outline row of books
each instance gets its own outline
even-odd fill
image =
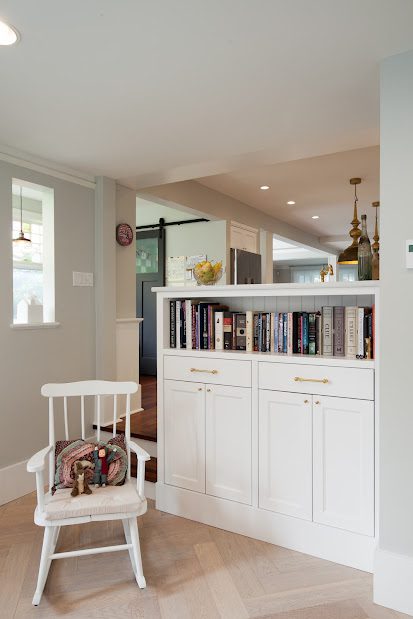
[[[374,307],[362,307],[326,306],[316,312],[263,312],[251,311],[241,312],[229,311],[228,307],[217,303],[192,300],[170,300],[170,347],[201,350],[236,350],[250,352],[271,352],[289,354],[319,355],[355,358],[374,358]]]

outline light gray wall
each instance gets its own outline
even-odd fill
[[[95,320],[94,287],[72,287],[72,271],[94,272],[94,190],[0,161],[0,352],[1,357],[0,386],[0,416],[2,427],[2,443],[0,453],[0,468],[26,459],[48,443],[47,401],[39,395],[41,386],[45,382],[66,381],[95,378]],[[11,235],[12,207],[11,184],[14,177],[54,188],[55,218],[55,265],[56,321],[61,323],[58,328],[31,330],[20,330],[9,328],[12,321],[12,258]]]
[[[116,318],[131,318],[136,317],[136,246],[134,240],[131,245],[124,247],[116,243]],[[136,192],[121,185],[116,185],[116,225],[122,223],[128,223],[131,227],[135,236],[136,218]]]
[[[382,549],[413,557],[413,428],[412,361],[413,339],[412,319],[413,307],[413,270],[405,269],[405,241],[413,236],[413,52],[384,60],[381,73],[381,187],[380,191],[381,231],[380,247],[381,253],[381,313],[379,326],[381,347],[380,352],[380,436],[379,453],[380,475],[380,532],[379,545]]]

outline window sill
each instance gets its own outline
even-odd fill
[[[10,324],[10,328],[19,330],[36,329],[43,329],[56,328],[60,326],[60,322],[46,322],[42,323],[14,323]]]

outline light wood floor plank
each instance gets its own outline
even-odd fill
[[[248,619],[248,614],[239,593],[234,584],[228,571],[225,566],[215,543],[211,542],[195,545],[195,551],[205,575],[210,589],[216,605],[222,617],[229,619]]]
[[[9,618],[13,617],[20,598],[22,586],[28,563],[31,547],[27,544],[17,544],[11,546],[3,563],[2,578],[0,589],[0,617]]]
[[[221,615],[219,613],[198,559],[194,558],[180,560],[176,562],[177,571],[191,617],[197,617],[197,619],[220,619]]]
[[[35,498],[33,493],[0,508],[0,619],[99,619],[118,617],[129,619],[267,619],[407,619],[405,615],[372,604],[372,578],[369,574],[157,511],[151,502],[147,513],[139,520],[143,565],[148,587],[142,591],[137,587],[126,552],[64,559],[53,562],[40,607],[32,608],[31,601],[36,584],[43,530],[32,523]],[[58,550],[123,543],[123,530],[119,521],[62,528]]]

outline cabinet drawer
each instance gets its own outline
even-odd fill
[[[164,378],[167,379],[206,383],[210,384],[251,387],[251,362],[238,360],[225,360],[207,357],[203,358],[197,357],[166,355],[164,358]]]
[[[370,400],[374,400],[374,370],[365,368],[351,368],[324,366],[316,365],[312,366],[299,364],[259,362],[259,388],[301,393],[316,394]]]

